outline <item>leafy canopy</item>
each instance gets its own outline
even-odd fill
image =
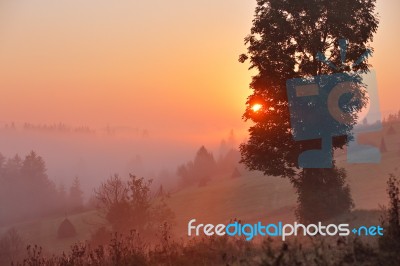
[[[241,145],[242,160],[250,170],[261,170],[265,174],[293,178],[296,173],[298,155],[303,151],[310,149],[317,149],[322,144],[317,140],[295,142],[292,135],[286,90],[286,80],[294,78],[306,78],[311,76],[345,72],[349,70],[367,72],[370,66],[366,60],[353,68],[351,64],[369,49],[374,50],[369,45],[378,26],[378,19],[375,10],[375,0],[258,0],[250,35],[244,39],[247,46],[247,54],[242,54],[239,58],[240,63],[250,59],[250,69],[257,69],[257,74],[252,77],[251,87],[253,94],[248,98],[246,111],[243,116],[245,120],[252,120],[256,124],[249,129],[250,137],[247,143]],[[337,66],[341,66],[341,56],[337,47],[340,39],[348,39],[346,60],[344,66],[337,69],[330,68],[316,58],[317,53],[321,53]],[[333,139],[333,148],[340,148],[347,143],[346,136]],[[255,113],[251,108],[255,103],[262,104],[263,108]]]

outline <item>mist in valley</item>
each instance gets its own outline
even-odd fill
[[[19,124],[11,122],[2,124],[0,131],[0,142],[2,158],[2,169],[11,164],[19,164],[14,160],[18,157],[23,166],[25,158],[33,152],[43,160],[43,172],[54,187],[56,191],[63,190],[68,194],[74,180],[78,179],[85,205],[94,195],[94,190],[104,181],[116,174],[125,179],[131,174],[153,181],[151,188],[154,194],[161,185],[167,191],[175,191],[180,187],[179,167],[194,159],[196,153],[203,144],[211,152],[215,162],[222,159],[231,149],[237,151],[239,139],[232,130],[227,130],[225,135],[218,139],[209,139],[202,143],[193,141],[176,136],[170,137],[144,129],[129,127],[116,127],[106,126],[102,128],[78,127],[69,126],[62,123],[36,125],[28,123]],[[27,215],[21,214],[19,220],[14,218],[14,222],[21,222],[30,215],[34,217],[34,211],[26,209]],[[62,208],[58,211],[62,216],[74,211],[67,208]],[[18,202],[7,206],[8,211],[18,209]],[[8,191],[8,193],[16,195],[21,199],[25,196],[18,191]],[[2,219],[6,221],[8,212],[1,212]],[[238,163],[240,158],[237,154],[233,162]],[[4,176],[5,180],[13,177]],[[3,174],[7,176],[7,168]],[[233,172],[233,168],[226,171]]]

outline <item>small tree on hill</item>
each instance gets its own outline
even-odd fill
[[[69,195],[69,204],[72,211],[77,211],[82,210],[83,206],[83,192],[81,188],[80,181],[78,177],[75,177],[72,185],[70,188]]]
[[[95,191],[95,195],[99,203],[99,209],[102,210],[106,218],[110,223],[115,231],[124,231],[131,223],[132,215],[132,210],[128,202],[129,198],[128,195],[129,189],[126,184],[118,175],[114,175],[101,184],[99,188]]]
[[[211,152],[207,152],[209,151],[203,146],[197,151],[193,164],[192,175],[195,177],[196,181],[202,181],[205,179],[210,179],[213,174],[215,173],[216,167],[216,163],[214,158]]]
[[[157,201],[151,197],[150,188],[153,180],[146,180],[143,178],[139,178],[134,175],[130,174],[128,180],[124,181],[117,175],[112,176],[95,191],[96,198],[100,202],[99,207],[103,212],[106,218],[112,226],[114,231],[121,232],[126,232],[132,229],[138,230],[141,233],[147,234],[154,230],[158,223],[162,221],[160,214],[171,212],[170,211],[166,204],[154,205]]]
[[[211,178],[216,173],[217,167],[213,154],[207,150],[203,145],[197,152],[193,161],[189,161],[189,162],[183,165],[178,167],[177,171],[177,175],[180,177],[181,185],[185,186],[194,184],[203,185],[207,183]]]
[[[146,181],[143,177],[139,178],[134,175],[130,174],[128,182],[129,193],[128,195],[129,203],[131,207],[134,214],[133,219],[133,224],[139,229],[143,228],[145,224],[149,221],[150,213],[149,215],[149,210],[151,206],[151,202],[150,187],[152,183],[152,180],[148,180]]]

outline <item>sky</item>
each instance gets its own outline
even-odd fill
[[[169,0],[138,1],[74,0],[6,0],[0,2],[0,123],[16,122],[47,123],[63,122],[68,124],[101,127],[106,125],[139,127],[148,129],[151,133],[180,138],[191,138],[196,141],[223,136],[232,128],[243,135],[248,125],[241,120],[247,96],[252,93],[248,86],[252,73],[248,71],[248,65],[238,63],[238,55],[246,51],[242,38],[249,34],[256,1],[232,0],[205,0],[199,1]],[[400,19],[398,15],[400,4],[397,0],[378,0],[378,10],[381,22],[378,33],[374,39],[375,54],[371,62],[377,74],[380,101],[383,114],[399,110],[398,62],[400,58],[398,50]]]

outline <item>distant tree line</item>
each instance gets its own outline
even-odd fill
[[[88,126],[71,126],[61,122],[60,123],[44,124],[36,124],[27,122],[23,123],[21,127],[20,127],[14,122],[4,124],[4,129],[9,130],[16,130],[20,128],[25,131],[51,132],[64,133],[87,134],[91,135],[100,132],[104,133],[108,136],[114,136],[118,133],[128,132],[133,134],[141,138],[146,138],[150,136],[149,130],[145,129],[125,127],[111,127],[109,124],[105,127],[98,130],[92,128]]]
[[[87,126],[79,126],[75,127],[69,126],[63,123],[45,124],[36,124],[25,122],[22,126],[22,130],[41,131],[54,132],[75,133],[92,134],[96,133],[96,131]],[[9,124],[5,124],[4,127],[5,129],[9,129],[13,130],[17,129],[16,123],[12,122]]]
[[[24,123],[23,128],[25,130],[35,130],[48,131],[69,132],[79,133],[94,134],[96,131],[87,126],[83,126],[73,127],[67,125],[63,123],[53,124],[48,125],[46,124],[38,124]]]

